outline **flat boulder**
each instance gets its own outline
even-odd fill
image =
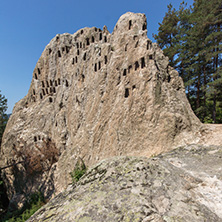
[[[189,145],[152,158],[138,157],[115,157],[104,160],[87,171],[77,184],[69,186],[67,190],[61,193],[44,206],[31,217],[27,222],[44,221],[85,221],[89,222],[120,221],[162,222],[183,221],[212,221],[217,222],[222,221],[222,211],[221,207],[222,201],[222,181],[221,163],[222,157],[222,147],[214,146],[208,146]]]

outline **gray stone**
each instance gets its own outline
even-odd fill
[[[190,145],[175,150],[149,159],[144,157],[116,157],[104,160],[90,169],[86,173],[75,186],[71,186],[65,191],[60,194],[50,201],[28,220],[30,222],[39,221],[85,221],[89,222],[94,221],[98,222],[109,221],[141,221],[145,222],[149,221],[162,222],[185,221],[212,221],[217,222],[222,221],[222,211],[221,207],[222,201],[222,173],[221,169],[222,147],[213,146],[209,147],[204,146]]]

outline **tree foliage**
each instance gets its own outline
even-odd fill
[[[2,138],[5,128],[8,118],[8,117],[5,112],[6,112],[7,108],[7,99],[1,94],[1,90],[0,93],[0,147],[1,149]],[[8,203],[7,198],[5,187],[4,183],[1,176],[1,168],[0,170],[0,210],[4,209],[6,208]],[[0,214],[1,216],[1,211]]]
[[[45,204],[46,204],[46,201],[43,194],[40,192],[36,192],[34,193],[28,197],[27,197],[24,205],[22,208],[15,211],[9,211],[5,214],[1,216],[3,217],[0,216],[0,220],[3,222],[23,222],[30,218],[33,214]]]
[[[153,36],[170,60],[170,65],[177,69],[185,84],[187,96],[194,111],[201,121],[205,122],[222,123],[222,70],[221,66],[222,62],[222,2],[219,0],[194,0],[193,6],[188,8],[186,3],[182,2],[178,10],[177,10],[171,5],[168,6],[168,11],[159,27],[158,34]]]
[[[7,99],[1,94],[1,90],[0,92],[0,145],[1,147],[2,138],[5,128],[8,118],[7,114],[5,113],[7,109]]]

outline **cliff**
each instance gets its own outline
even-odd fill
[[[83,159],[88,167],[105,158],[124,155],[131,156],[151,156],[171,150],[179,146],[194,143],[221,144],[221,126],[203,126],[194,114],[186,97],[183,82],[176,71],[168,65],[168,58],[164,56],[157,44],[151,42],[147,37],[147,22],[144,14],[126,13],[120,17],[112,33],[109,33],[106,27],[101,30],[97,28],[84,28],[73,34],[56,35],[45,48],[35,67],[32,80],[28,94],[16,104],[7,125],[2,142],[0,166],[13,165],[3,171],[9,197],[12,201],[21,202],[26,194],[40,190],[49,198],[65,189],[71,181],[70,174],[79,158]]]

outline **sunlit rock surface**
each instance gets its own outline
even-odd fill
[[[151,42],[147,37],[147,22],[144,14],[126,13],[120,17],[112,33],[109,33],[106,27],[101,30],[97,28],[84,28],[73,34],[57,34],[46,47],[36,65],[28,94],[16,104],[7,125],[2,144],[0,166],[4,166],[21,161],[25,162],[8,168],[3,171],[9,198],[12,199],[14,195],[21,195],[40,190],[49,198],[65,189],[71,181],[70,173],[74,168],[78,158],[82,158],[88,167],[105,158],[122,155],[135,156],[150,156],[171,150],[176,147],[192,143],[215,144],[221,144],[221,126],[203,126],[193,112],[187,100],[183,83],[177,72],[168,65],[168,58],[164,56],[157,44]]]

